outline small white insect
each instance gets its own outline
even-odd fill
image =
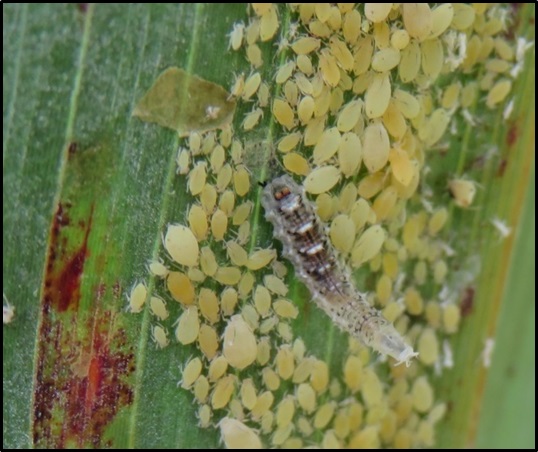
[[[7,324],[12,322],[14,318],[15,314],[15,307],[9,303],[9,302],[4,292],[3,294],[3,298],[4,302],[3,307],[3,324]]]
[[[490,220],[492,224],[498,232],[501,239],[504,239],[511,235],[512,231],[511,227],[507,225],[506,221],[500,219],[496,217],[495,217]]]
[[[495,340],[492,338],[487,338],[484,343],[484,348],[481,354],[483,366],[488,369],[491,365],[494,348],[495,344]]]
[[[277,178],[265,186],[262,197],[262,203],[265,209],[267,219],[273,224],[275,236],[283,243],[283,255],[291,261],[300,280],[309,288],[315,302],[337,325],[380,353],[388,355],[397,360],[397,364],[404,363],[408,366],[411,359],[418,355],[404,340],[391,324],[384,318],[380,312],[368,304],[365,295],[357,291],[351,282],[351,275],[349,269],[340,263],[336,252],[330,242],[312,204],[306,197],[304,189],[286,175]]]

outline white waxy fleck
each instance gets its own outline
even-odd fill
[[[189,344],[194,342],[198,337],[200,329],[200,324],[198,316],[198,308],[195,306],[189,306],[183,313],[180,317],[175,332],[176,339],[183,345]]]
[[[182,265],[189,266],[195,266],[198,264],[199,250],[198,243],[196,237],[190,229],[182,225],[176,225],[172,224],[168,226],[164,241],[164,246],[167,251],[174,261]]]
[[[140,313],[146,301],[148,295],[147,288],[144,283],[137,283],[132,289],[129,298],[129,308],[130,312],[135,313]]]
[[[326,166],[320,167],[311,172],[306,178],[304,182],[304,187],[307,192],[313,194],[320,194],[326,192],[334,187],[339,182],[341,175],[340,171],[334,166]]]
[[[224,335],[224,340],[223,353],[229,364],[234,367],[240,370],[245,368],[252,364],[256,358],[257,352],[257,346],[255,337],[251,329],[245,321],[239,314],[232,317],[225,330]]]
[[[161,320],[165,320],[168,318],[169,314],[168,309],[167,311],[166,305],[163,299],[160,298],[155,296],[152,296],[150,300],[150,308],[152,313]]]
[[[363,161],[369,172],[373,173],[378,171],[384,167],[388,161],[390,149],[390,141],[386,130],[382,123],[376,122],[367,127],[364,134],[363,145]]]

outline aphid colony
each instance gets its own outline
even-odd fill
[[[219,132],[191,133],[177,152],[178,175],[194,200],[178,223],[168,225],[163,238],[166,259],[148,264],[156,288],[150,292],[144,283],[135,284],[128,299],[131,313],[142,312],[145,303],[155,321],[150,332],[158,348],[177,341],[194,352],[181,371],[181,387],[192,392],[201,428],[218,427],[226,447],[426,447],[435,445],[435,425],[444,416],[445,404],[436,400],[430,369],[441,370],[453,361],[448,336],[457,333],[461,314],[456,300],[462,288],[449,277],[454,251],[443,239],[443,229],[452,216],[446,206],[433,207],[434,200],[447,201],[446,191],[433,196],[425,180],[430,150],[446,140],[447,132],[471,118],[476,105],[500,109],[512,86],[511,68],[520,61],[510,43],[503,38],[506,11],[499,5],[442,4],[433,8],[425,4],[318,4],[251,4],[249,20],[238,20],[230,34],[230,51],[243,52],[251,69],[235,76],[229,94],[245,105],[246,116],[234,120],[238,135],[230,125]],[[327,351],[312,349],[294,333],[292,320],[303,315],[288,297],[290,278],[271,241],[262,243],[251,223],[263,222],[250,165],[251,133],[265,132],[270,126],[278,159],[288,175],[279,178],[265,170],[274,153],[270,143],[257,152],[264,168],[260,173],[268,182],[263,200],[265,212],[283,246],[282,250],[324,311],[331,312],[330,301],[351,294],[356,301],[331,317],[348,331],[356,325],[356,335],[369,346],[393,358],[380,357],[351,337],[347,348],[329,351],[341,359],[341,366],[324,361]],[[464,175],[445,174],[455,205],[469,208],[475,194],[475,184]],[[347,265],[374,280],[367,295],[359,294],[353,287]],[[412,358],[414,348],[419,354],[409,368],[392,364]],[[290,200],[288,216],[281,211],[284,198]],[[463,77],[459,74],[480,74],[481,78]],[[297,238],[286,233],[292,224]],[[311,270],[317,276],[301,276]],[[311,253],[311,260],[298,256]]]

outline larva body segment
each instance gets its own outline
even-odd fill
[[[337,253],[331,244],[323,226],[318,217],[311,202],[306,198],[304,189],[289,176],[285,175],[275,179],[266,185],[263,191],[262,200],[267,220],[271,222],[274,228],[274,235],[283,243],[283,254],[294,266],[298,277],[310,290],[316,303],[337,325],[380,353],[391,356],[400,363],[408,363],[410,359],[417,355],[388,321],[384,318],[380,312],[368,304],[364,296],[352,284],[350,270],[339,261]]]

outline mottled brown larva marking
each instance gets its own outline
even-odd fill
[[[273,224],[275,236],[283,243],[283,253],[294,265],[298,277],[310,290],[316,303],[337,325],[380,353],[388,354],[400,362],[407,362],[416,355],[412,349],[378,311],[369,305],[363,294],[359,293],[351,282],[351,276],[348,268],[340,263],[338,256],[330,242],[312,204],[306,197],[303,189],[288,176],[281,176],[266,185],[261,199],[266,212],[266,218]]]

